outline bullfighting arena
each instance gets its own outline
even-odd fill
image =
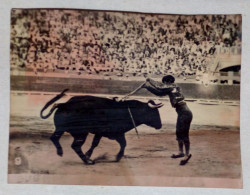
[[[160,110],[161,119],[163,124],[162,129],[158,130],[142,125],[138,127],[139,137],[133,129],[126,134],[127,146],[125,150],[125,156],[119,163],[115,162],[115,157],[119,150],[119,145],[116,141],[103,138],[91,157],[96,162],[95,165],[85,165],[71,148],[73,139],[69,134],[65,133],[60,140],[64,153],[62,157],[56,155],[56,149],[49,138],[54,130],[53,121],[53,115],[49,118],[44,120],[39,117],[40,111],[44,104],[54,96],[54,94],[41,95],[35,92],[31,94],[20,92],[16,93],[12,92],[11,97],[10,137],[9,152],[9,183],[67,184],[90,185],[146,186],[197,187],[242,188],[242,177],[240,147],[240,120],[239,116],[240,112],[240,105],[236,102],[221,102],[205,103],[201,100],[189,101],[188,104],[193,113],[194,117],[190,131],[191,151],[192,157],[188,163],[184,166],[179,165],[180,159],[173,159],[169,157],[173,154],[177,152],[177,144],[175,136],[175,130],[176,114],[174,109],[170,107],[170,102],[164,100],[160,100],[165,104]],[[87,151],[91,145],[93,135],[89,134],[85,143],[82,148],[83,152]],[[70,94],[59,100],[59,102],[64,102],[75,94]]]

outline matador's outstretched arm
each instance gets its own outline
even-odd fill
[[[137,92],[138,91],[143,88],[143,87],[146,83],[148,81],[146,81],[143,83],[137,88],[133,91],[126,95],[122,98],[121,99],[121,100],[125,100],[126,99],[130,96]]]

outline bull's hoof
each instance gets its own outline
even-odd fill
[[[60,149],[57,149],[57,153],[61,158],[63,156],[63,152],[62,148],[58,148]]]
[[[187,158],[183,160],[180,161],[180,165],[182,165],[182,166],[186,164],[192,156],[190,153]]]
[[[86,159],[85,161],[84,159],[84,163],[87,165],[94,165],[95,163],[96,162],[90,159]]]

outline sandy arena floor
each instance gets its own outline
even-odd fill
[[[91,157],[96,161],[96,165],[85,165],[70,147],[73,139],[70,135],[64,135],[61,139],[61,143],[64,150],[64,157],[57,156],[55,147],[52,144],[47,135],[43,136],[14,136],[10,139],[9,178],[9,183],[39,183],[62,184],[106,185],[138,185],[161,186],[182,186],[205,187],[228,187],[237,188],[241,187],[241,167],[239,131],[228,130],[212,131],[201,130],[190,132],[192,157],[187,165],[181,167],[179,164],[180,159],[171,159],[170,156],[177,151],[177,145],[174,132],[162,132],[155,134],[143,134],[138,138],[135,134],[131,133],[127,134],[127,146],[125,152],[125,157],[118,163],[114,162],[115,156],[119,150],[118,142],[103,138]],[[90,135],[82,148],[85,153],[91,143],[93,135]]]

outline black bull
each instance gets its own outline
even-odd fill
[[[66,94],[64,94],[65,90],[63,92],[55,97],[47,103],[41,111],[40,115],[44,120],[52,114],[55,109],[57,109],[54,116],[55,131],[50,138],[54,144],[57,150],[57,154],[62,157],[63,151],[59,141],[64,132],[68,132],[73,136],[74,140],[71,146],[84,163],[89,164],[95,164],[90,158],[94,149],[99,143],[101,138],[104,137],[115,140],[120,144],[120,150],[115,160],[119,161],[123,157],[126,144],[125,133],[139,125],[144,124],[159,130],[162,126],[158,108],[162,106],[162,104],[155,104],[151,99],[147,104],[136,100],[131,100],[118,102],[114,99],[103,98],[91,96],[74,96],[65,103],[54,104],[49,113],[45,116],[43,116],[43,112],[46,108]],[[95,135],[92,142],[92,145],[85,155],[82,151],[81,148],[85,141],[89,132]]]

